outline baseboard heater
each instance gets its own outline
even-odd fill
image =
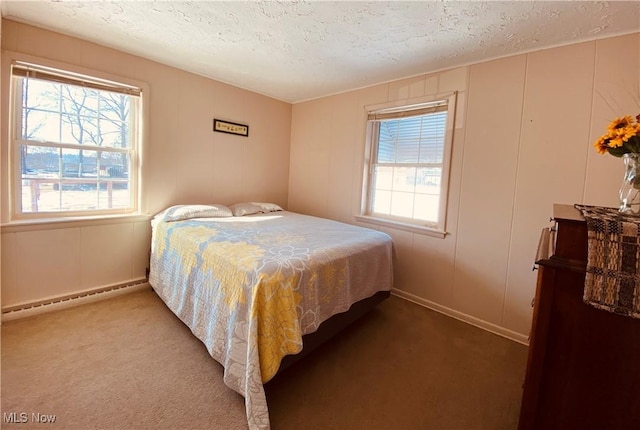
[[[2,322],[8,321],[62,309],[105,299],[149,288],[150,288],[147,278],[141,278],[123,283],[80,292],[65,296],[57,297],[35,302],[20,304],[2,309]]]

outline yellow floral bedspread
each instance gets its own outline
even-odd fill
[[[242,217],[202,218],[167,223],[156,217],[153,222],[152,247],[149,281],[157,293],[170,308],[206,346],[211,356],[223,365],[225,384],[245,397],[248,424],[251,429],[269,429],[269,418],[263,384],[275,375],[284,356],[297,353],[302,349],[302,336],[315,331],[322,322],[336,314],[347,311],[352,304],[377,292],[390,289],[392,284],[392,243],[389,236],[377,231],[328,220],[287,212],[275,212]]]

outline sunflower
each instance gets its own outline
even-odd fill
[[[623,132],[621,138],[626,142],[638,134],[638,127],[636,126],[630,125],[621,130],[623,130]]]
[[[626,127],[631,124],[632,124],[633,120],[634,119],[630,116],[628,115],[623,117],[617,118],[610,123],[608,127],[608,131],[613,131],[622,128]]]
[[[608,140],[606,136],[602,136],[595,142],[594,146],[599,154],[604,154],[607,152],[608,146]]]
[[[609,139],[608,145],[609,147],[614,148],[622,147],[624,143],[623,138],[619,136],[617,136],[617,137]]]
[[[621,157],[626,153],[640,153],[640,114],[635,119],[631,116],[627,115],[622,117],[617,118],[610,122],[607,128],[607,133],[599,137],[594,146],[598,153],[602,154],[609,153],[617,157]]]

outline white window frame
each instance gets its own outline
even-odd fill
[[[68,65],[60,64],[27,56],[15,55],[11,63],[10,86],[10,114],[8,167],[9,173],[9,190],[10,198],[7,202],[10,207],[9,215],[12,222],[19,221],[43,221],[83,219],[94,219],[107,216],[127,216],[140,214],[140,199],[141,193],[140,174],[140,155],[143,142],[142,133],[143,117],[143,94],[147,88],[144,84]],[[128,177],[129,203],[126,208],[41,211],[22,211],[22,190],[21,147],[28,141],[23,141],[21,133],[22,115],[22,91],[19,76],[25,73],[25,69],[37,77],[39,72],[45,80],[71,84],[110,91],[126,93],[137,97],[135,111],[131,111],[131,125],[129,131],[129,148],[125,151],[129,156]],[[98,146],[69,144],[58,142],[32,142],[36,146],[75,149],[110,151],[104,147]],[[18,78],[14,77],[14,68],[18,70]],[[123,152],[122,148],[110,152]]]
[[[365,154],[361,208],[360,214],[355,218],[360,221],[443,238],[446,234],[446,223],[451,157],[455,124],[455,117],[457,92],[450,93],[393,102],[365,107],[367,118]],[[438,215],[437,221],[433,223],[426,221],[377,213],[373,212],[372,203],[374,172],[378,147],[376,119],[397,118],[419,115],[437,110],[439,106],[446,106],[447,116],[442,159]],[[401,163],[396,163],[400,166],[405,166]]]

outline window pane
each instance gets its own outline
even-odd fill
[[[438,167],[433,167],[429,168],[418,168],[417,178],[418,192],[439,192],[441,181],[442,168]],[[429,189],[433,188],[433,190]]]
[[[126,181],[118,180],[108,180],[100,184],[98,198],[99,196],[99,209],[120,209],[129,207],[131,203],[130,200],[130,190]]]
[[[32,212],[34,213],[46,211],[60,211],[60,179],[53,177],[38,177],[40,178],[27,179],[22,181],[22,208],[23,212]]]
[[[24,99],[23,106],[28,109],[32,109],[35,108],[41,110],[46,110],[54,112],[59,112],[60,90],[60,84],[36,79],[22,79]]]
[[[393,175],[394,167],[376,166],[375,171],[373,184],[373,188],[380,189],[391,190],[393,183]]]
[[[392,196],[391,215],[408,218],[413,218],[413,203],[414,197],[413,193],[401,192],[393,192]]]
[[[438,222],[439,204],[439,194],[415,194],[415,205],[413,217],[416,219],[421,220],[433,222]]]
[[[47,178],[58,177],[60,157],[60,150],[56,148],[42,147],[34,145],[21,145],[21,169],[22,177],[32,177]]]
[[[102,176],[109,178],[117,178],[119,179],[128,178],[129,155],[126,153],[118,153],[102,152],[100,159],[100,168],[102,172]]]
[[[58,194],[54,189],[59,183],[60,150],[56,148],[41,147],[33,145],[21,145],[21,200],[23,212],[37,212],[43,210],[52,210],[50,209],[42,209],[43,207],[58,207]]]
[[[68,211],[72,211],[93,210],[98,209],[98,192],[95,183],[83,183],[81,184],[63,184],[62,189],[62,202],[59,210]]]
[[[415,192],[416,176],[416,168],[412,167],[408,168],[402,167],[395,167],[394,171],[393,190],[399,191]]]
[[[62,129],[62,137],[61,141],[64,143],[79,144],[100,145],[100,140],[98,130],[98,122],[96,118],[64,113],[61,115]]]
[[[71,85],[62,85],[61,97],[62,99],[62,110],[67,113],[76,116],[90,117],[97,118],[98,112],[98,91],[86,88],[78,87]]]
[[[128,141],[129,135],[128,124],[124,122],[116,121],[100,120],[100,146],[120,148],[126,148],[130,145]]]
[[[375,190],[372,201],[373,212],[381,214],[389,215],[391,208],[391,192],[383,190]]]
[[[88,150],[79,151],[79,162],[81,166],[80,173],[83,178],[87,178],[96,179],[98,174],[98,155],[97,151]]]
[[[60,116],[56,113],[34,109],[23,109],[23,117],[22,138],[25,140],[29,140],[45,142],[58,142],[60,138]]]

